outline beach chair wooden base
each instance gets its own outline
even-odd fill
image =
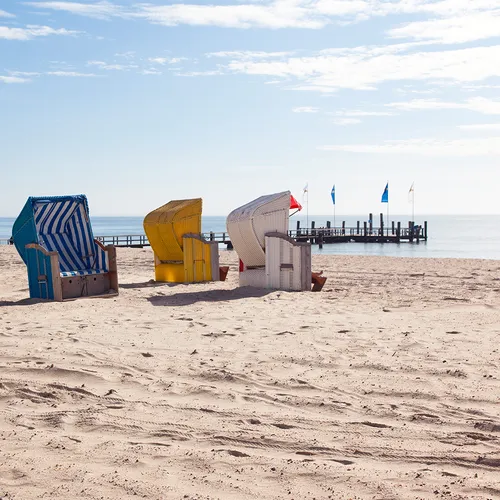
[[[327,279],[326,277],[322,276],[322,271],[319,273],[312,273],[311,281],[313,285],[312,290],[313,292],[317,292],[321,291]]]
[[[229,266],[221,266],[219,269],[219,277],[220,281],[225,281],[228,273],[229,271]]]

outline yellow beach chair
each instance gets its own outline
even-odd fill
[[[201,235],[202,198],[174,200],[151,212],[145,217],[143,227],[154,252],[155,260],[155,281],[177,283],[190,283],[219,280],[219,262],[218,243],[214,241],[206,241]]]

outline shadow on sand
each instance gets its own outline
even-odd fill
[[[181,292],[170,295],[156,295],[147,299],[152,305],[159,306],[185,306],[194,304],[198,302],[223,302],[237,300],[241,300],[247,298],[257,298],[262,297],[274,292],[276,290],[251,287],[239,287],[231,290],[212,290],[196,292]]]
[[[120,283],[118,288],[131,289],[153,288],[158,287],[172,287],[178,285],[175,283],[157,282],[153,280],[149,280],[151,281],[136,283]]]
[[[23,299],[16,301],[12,301],[0,300],[0,307],[15,306],[23,306],[34,305],[40,303],[44,303],[53,302],[53,301],[45,299],[37,299],[25,298],[27,299]]]

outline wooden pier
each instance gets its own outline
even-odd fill
[[[374,227],[372,213],[367,221],[357,221],[356,227],[346,227],[345,221],[342,221],[340,227],[331,227],[331,221],[326,221],[326,227],[316,227],[315,221],[311,222],[311,228],[301,228],[298,220],[295,229],[288,232],[289,236],[302,242],[308,242],[319,245],[320,249],[325,244],[345,243],[349,242],[366,243],[399,243],[404,242],[415,243],[426,242],[428,238],[428,225],[426,220],[421,226],[410,220],[404,227],[400,222],[392,221],[390,225],[384,224],[384,217],[381,213],[378,227]],[[142,248],[150,245],[145,234],[123,235],[97,236],[98,240],[105,245],[111,244],[118,247]],[[201,234],[205,239],[223,244],[229,249],[233,247],[227,232],[210,232]],[[0,244],[9,244],[9,239],[0,239]]]
[[[330,221],[326,221],[326,227],[317,227],[313,220],[310,228],[301,228],[299,220],[295,229],[288,232],[289,236],[302,242],[308,242],[319,245],[320,249],[325,244],[345,243],[349,242],[366,243],[399,243],[404,242],[415,243],[426,242],[428,238],[428,225],[426,220],[421,226],[410,221],[403,227],[401,222],[392,221],[390,225],[385,225],[382,213],[378,227],[374,227],[372,213],[367,221],[357,221],[356,227],[347,227],[344,220],[339,227],[333,228]],[[150,246],[146,235],[118,235],[116,236],[100,236],[96,237],[105,245],[110,244],[120,247],[139,247]],[[233,247],[227,232],[210,232],[201,234],[206,240],[213,241],[226,245],[229,250]]]

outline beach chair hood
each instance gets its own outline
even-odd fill
[[[27,244],[38,244],[50,251],[58,251],[60,256],[60,266],[62,272],[90,269],[105,269],[106,264],[101,253],[94,251],[94,239],[89,217],[88,201],[85,195],[72,195],[66,196],[30,197],[15,222],[13,228],[13,234],[14,244],[24,262],[27,263]]]
[[[260,267],[265,266],[266,259],[265,254],[265,235],[271,232],[288,233],[289,215],[291,196],[290,190],[278,193],[262,196],[232,211],[227,218],[227,229],[233,246],[243,263],[248,267]]]
[[[200,234],[201,230],[202,198],[195,199],[173,200],[168,203],[149,213],[145,218],[143,223],[144,229],[153,250],[161,261],[183,261],[183,235],[189,233]]]

